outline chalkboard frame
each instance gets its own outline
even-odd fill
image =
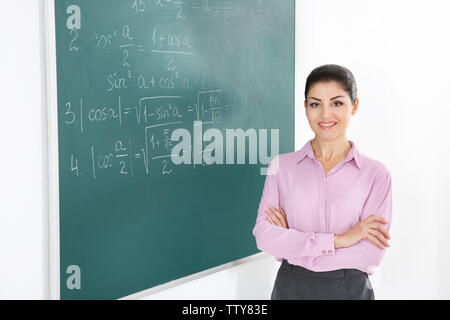
[[[41,50],[45,56],[42,60],[42,70],[45,88],[43,90],[45,96],[43,100],[47,103],[42,107],[46,115],[47,140],[43,143],[48,163],[46,182],[46,187],[44,191],[44,205],[48,211],[45,217],[48,221],[47,252],[43,253],[48,255],[47,268],[44,278],[48,285],[47,290],[49,298],[53,300],[61,300],[60,289],[60,257],[59,186],[59,152],[57,100],[57,75],[56,52],[55,11],[54,0],[44,0],[39,2],[39,9],[41,17],[41,38],[43,42]],[[163,291],[200,278],[243,264],[271,256],[263,251],[255,254],[208,269],[147,289],[146,289],[118,299],[139,299],[158,292]],[[295,130],[295,107],[292,120]],[[296,21],[294,13],[294,39]],[[295,1],[293,0],[294,10],[296,10]],[[293,145],[295,146],[295,133]],[[294,95],[294,107],[295,105],[295,93]],[[294,89],[295,87],[295,76],[294,78]]]
[[[50,0],[39,1],[43,24],[45,55],[45,76],[46,95],[47,127],[48,137],[47,142],[48,164],[47,200],[48,216],[48,290],[49,298],[53,300],[60,300],[60,281],[59,226],[59,159],[57,99],[56,53],[55,22],[54,3]]]

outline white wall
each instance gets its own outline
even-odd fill
[[[1,170],[0,181],[1,195],[0,202],[0,299],[39,299],[47,296],[47,258],[45,200],[44,202],[45,153],[43,149],[43,140],[45,115],[42,104],[41,58],[40,54],[41,46],[38,1],[0,1],[0,37],[1,41],[0,60],[0,75],[1,108],[0,127],[1,147],[0,166]]]
[[[393,201],[394,207],[391,245],[380,268],[376,270],[372,279],[377,299],[450,299],[450,251],[447,247],[450,243],[446,236],[450,225],[450,207],[447,196],[450,185],[450,171],[446,166],[450,153],[448,139],[450,131],[446,124],[449,114],[447,96],[449,92],[450,51],[446,31],[450,29],[450,22],[446,15],[450,12],[450,2],[443,0],[418,1],[296,0],[296,150],[313,134],[305,117],[303,106],[303,93],[306,76],[316,66],[327,63],[341,64],[352,70],[358,83],[360,107],[348,131],[348,137],[356,142],[362,152],[385,163],[393,175]],[[3,46],[0,51],[2,107],[0,131],[2,137],[0,223],[0,299],[45,299],[49,297],[48,286],[47,211],[45,197],[46,184],[45,107],[41,102],[45,98],[41,70],[40,8],[37,0],[24,0],[19,3],[2,1],[0,5],[0,34]],[[270,256],[213,274],[149,296],[144,299],[268,299],[279,263]]]

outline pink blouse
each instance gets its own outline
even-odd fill
[[[391,226],[392,206],[391,175],[384,164],[359,152],[354,142],[349,140],[352,147],[345,158],[326,174],[321,163],[315,158],[310,139],[300,150],[275,156],[269,164],[268,170],[253,232],[256,240],[257,248],[274,256],[278,262],[285,258],[289,263],[301,266],[313,271],[328,271],[345,268],[355,268],[372,275],[374,267],[379,265],[387,249],[381,249],[369,240],[362,240],[350,247],[334,249],[334,234],[342,234],[362,220],[373,214],[383,217],[389,224],[381,224],[388,232]],[[283,208],[287,216],[288,229],[270,223],[265,212],[271,205],[278,209]]]

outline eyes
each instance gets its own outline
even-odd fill
[[[343,103],[339,101],[335,101],[333,104],[333,106],[334,106],[338,107],[343,105]],[[311,105],[309,106],[313,107],[317,107],[319,104],[315,102],[309,104]]]

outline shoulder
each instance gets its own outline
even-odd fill
[[[389,169],[387,165],[384,163],[380,161],[370,157],[362,153],[360,153],[361,157],[362,167],[365,169],[363,170],[369,173],[369,174],[375,178],[379,178],[381,179],[386,178],[390,179],[391,178],[391,174]]]
[[[270,162],[269,166],[275,169],[281,169],[281,171],[289,171],[289,169],[295,166],[299,159],[299,151],[295,151],[291,152],[279,154],[273,157]]]
[[[291,152],[285,153],[283,153],[276,156],[279,158],[279,161],[286,165],[294,163],[299,160],[299,150]]]
[[[273,157],[270,162],[279,162],[284,165],[295,163],[296,159],[298,160],[298,152],[300,151],[295,151],[291,152],[279,154]]]

